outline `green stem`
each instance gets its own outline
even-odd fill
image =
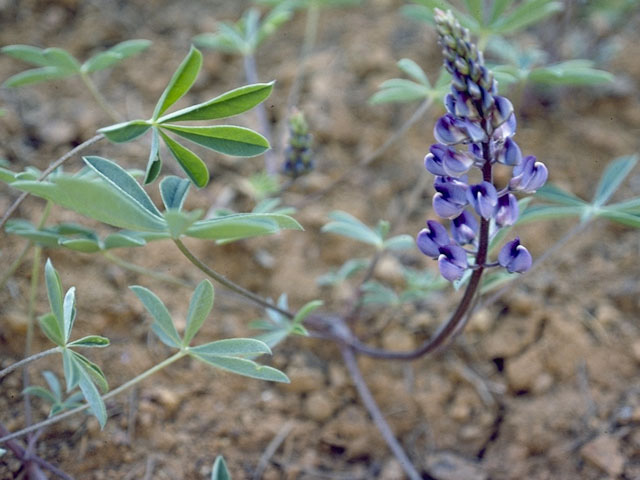
[[[155,279],[179,286],[189,288],[194,287],[190,283],[176,277],[149,269],[129,262],[104,250],[103,255],[106,259],[124,269],[132,271],[136,273],[148,276]]]
[[[23,249],[18,256],[14,261],[7,269],[0,278],[0,289],[4,288],[7,282],[13,275],[19,266],[21,265],[30,249],[33,245],[33,243],[29,241],[25,245]]]
[[[303,44],[301,50],[299,63],[299,67],[296,73],[287,102],[287,111],[289,111],[298,104],[299,100],[300,92],[306,69],[307,61],[316,43],[319,20],[320,8],[317,2],[311,2],[307,10]]]
[[[47,167],[38,178],[38,182],[44,180],[48,175],[65,162],[76,154],[101,140],[106,137],[102,134],[97,134],[71,150],[59,158]],[[24,191],[9,207],[0,221],[0,229],[4,226],[7,221],[19,206],[27,197],[29,193]]]
[[[188,354],[186,349],[180,351],[125,383],[119,387],[109,392],[101,397],[103,402],[119,394],[157,372],[185,356]],[[81,406],[65,412],[23,429],[0,438],[0,445],[10,440],[21,437],[29,433],[54,424],[62,420],[85,410],[89,408],[89,404],[85,404]]]
[[[95,84],[87,73],[81,72],[80,76],[83,82],[94,98],[100,107],[111,119],[117,123],[121,122],[125,119],[121,115],[112,108],[97,88]]]
[[[267,308],[278,312],[291,320],[294,316],[291,312],[281,309],[245,288],[238,285],[233,282],[209,267],[196,257],[184,244],[180,239],[174,239],[173,241],[186,258],[195,266],[208,276],[232,291],[250,300],[264,308]]]
[[[21,360],[0,371],[0,379],[17,369],[26,365],[41,358],[61,351],[61,347],[54,347],[54,348],[37,353]]]
[[[41,260],[42,248],[40,245],[36,245],[34,251],[28,304],[27,325],[27,332],[25,342],[25,359],[31,355],[33,340],[35,319],[36,303],[36,299],[38,291]],[[32,414],[29,394],[24,394],[25,422],[28,427],[32,422]],[[52,203],[49,199],[47,202],[37,228],[42,230],[48,218],[52,207]],[[26,389],[30,383],[29,370],[26,364],[23,373],[23,389]]]
[[[34,250],[29,296],[28,301],[27,324],[27,331],[25,341],[25,358],[30,358],[33,341],[35,318],[35,307],[38,290],[41,259],[42,247],[37,244]],[[24,397],[25,417],[25,421],[27,425],[31,425],[31,408],[29,395],[25,393]],[[23,390],[29,386],[30,381],[28,365],[26,363],[23,372]],[[48,207],[50,207],[50,202],[47,202],[47,206],[44,217],[48,216]]]
[[[272,145],[273,143],[273,138],[271,128],[266,110],[263,101],[255,107],[256,114],[257,114],[261,132]],[[258,78],[256,62],[253,52],[248,52],[243,55],[243,62],[246,80],[250,84],[258,83]],[[265,152],[265,170],[270,175],[276,175],[278,170],[277,160],[272,149],[270,149]]]

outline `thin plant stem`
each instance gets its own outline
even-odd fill
[[[145,379],[187,355],[187,349],[183,349],[130,380],[119,387],[105,394],[100,398],[104,401],[116,396],[131,387],[139,383]],[[64,419],[72,416],[89,408],[89,403],[83,405],[59,414],[31,426],[22,429],[16,432],[0,437],[0,445],[6,442],[23,436],[39,429],[45,427],[55,424]]]
[[[73,480],[73,478],[61,470],[59,468],[20,446],[15,440],[8,440],[6,443],[7,448],[11,450],[18,459],[24,463],[32,462],[39,466],[51,472],[64,480]],[[0,423],[0,435],[8,435],[9,433],[7,429]]]
[[[395,436],[376,402],[367,385],[357,364],[353,349],[342,344],[341,351],[346,366],[360,396],[364,404],[385,441],[408,477],[412,480],[421,480],[422,476],[417,471],[409,458]]]
[[[360,169],[367,166],[378,158],[396,142],[405,135],[408,130],[422,118],[433,104],[433,99],[430,98],[423,101],[417,109],[407,121],[396,131],[379,147],[372,153],[364,157],[354,166],[350,168],[330,185],[324,189],[314,194],[309,196],[299,204],[294,206],[299,209],[303,208],[308,205],[316,203],[319,198],[325,196],[339,184],[352,177],[355,170]]]
[[[354,293],[348,313],[343,316],[347,321],[351,320],[355,320],[356,315],[357,315],[362,307],[362,298],[364,294],[364,290],[363,287],[365,283],[372,279],[375,273],[375,270],[385,252],[383,251],[377,251],[372,258],[367,270],[364,275]]]
[[[12,276],[24,260],[27,254],[33,245],[31,241],[27,242],[18,256],[7,269],[0,278],[0,289],[3,289],[8,281]]]
[[[100,92],[91,78],[87,73],[81,72],[80,76],[83,82],[91,94],[94,98],[101,109],[116,123],[124,121],[124,119],[118,112],[113,109]]]
[[[358,353],[373,357],[394,360],[413,360],[435,351],[444,345],[454,336],[461,331],[461,327],[468,321],[470,313],[475,303],[475,298],[484,270],[488,253],[489,239],[489,221],[482,217],[480,227],[478,250],[475,259],[476,268],[473,272],[463,296],[453,314],[436,332],[433,336],[416,349],[407,352],[391,351],[368,346],[352,335],[343,336],[340,340],[346,343]],[[492,181],[492,169],[489,142],[482,143],[483,156],[485,161],[482,170],[483,180],[488,182]]]
[[[33,343],[36,302],[38,290],[41,259],[42,247],[37,245],[34,250],[28,305],[27,320],[27,329],[25,341],[25,358],[30,357]],[[31,406],[29,393],[24,393],[25,422],[27,426],[32,423]],[[30,381],[28,364],[25,364],[23,371],[23,390],[29,386]],[[50,207],[50,202],[48,202],[46,207]]]
[[[243,62],[246,80],[250,84],[259,83],[255,58],[253,52],[248,52],[243,55]],[[263,101],[255,107],[255,108],[259,123],[261,132],[271,144],[273,140],[271,128]],[[277,174],[278,168],[277,161],[273,149],[270,149],[265,152],[265,169],[268,175],[273,175]]]
[[[286,118],[278,125],[276,137],[273,139],[279,143],[274,146],[275,155],[281,155],[284,148],[281,140],[285,138],[287,130],[287,120],[294,111],[300,100],[300,94],[306,72],[308,60],[315,46],[319,20],[320,8],[317,2],[311,2],[306,11],[306,18],[303,44],[300,53],[298,64],[292,84],[287,99],[285,114]],[[290,181],[289,183],[282,187],[280,193],[288,189],[294,181]]]
[[[208,276],[232,291],[248,299],[264,308],[273,310],[281,314],[290,319],[294,317],[293,313],[282,309],[269,302],[261,297],[233,282],[209,267],[196,257],[184,244],[180,239],[173,239],[174,242],[178,248],[191,263]]]
[[[48,350],[43,351],[25,358],[11,365],[0,371],[0,379],[11,373],[13,371],[41,358],[61,351],[61,347],[55,347]]]
[[[300,93],[306,71],[307,63],[309,57],[316,43],[319,20],[320,8],[317,2],[311,2],[306,12],[306,18],[303,43],[300,54],[300,59],[298,63],[299,67],[296,72],[287,101],[287,112],[290,113],[293,108],[297,105],[299,101]]]
[[[165,282],[175,285],[187,288],[192,288],[193,286],[188,282],[176,277],[149,269],[129,262],[121,258],[114,255],[108,251],[104,251],[103,255],[106,259],[124,269],[156,279]]]
[[[97,134],[71,150],[59,158],[45,169],[38,179],[38,181],[44,180],[48,175],[65,162],[76,154],[101,140],[106,137],[102,134]],[[23,192],[9,207],[0,221],[0,229],[4,226],[7,221],[24,200],[26,199],[29,194],[28,192]]]

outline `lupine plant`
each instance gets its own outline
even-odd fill
[[[356,361],[356,354],[391,360],[412,360],[433,352],[451,342],[468,321],[479,295],[500,284],[508,283],[533,267],[535,260],[511,229],[530,221],[578,216],[582,226],[598,216],[640,229],[640,198],[607,203],[637,162],[635,155],[621,158],[607,166],[591,203],[546,182],[549,175],[546,165],[531,155],[524,155],[515,140],[516,120],[513,104],[499,92],[497,79],[470,35],[478,34],[482,43],[495,33],[506,34],[535,22],[560,9],[557,2],[529,0],[516,7],[509,2],[465,2],[472,16],[460,15],[461,25],[451,11],[436,10],[428,17],[433,19],[444,58],[444,71],[434,88],[416,62],[403,59],[398,65],[418,86],[391,80],[374,98],[374,103],[426,99],[429,105],[443,96],[446,112],[434,123],[434,141],[424,159],[424,167],[434,177],[432,207],[439,220],[429,219],[417,236],[392,231],[392,223],[381,220],[372,228],[346,211],[333,211],[321,232],[361,242],[374,250],[372,256],[352,259],[317,280],[324,286],[340,286],[361,275],[346,311],[323,311],[323,300],[314,300],[293,311],[286,292],[275,301],[263,298],[226,277],[197,257],[182,241],[187,238],[211,242],[208,247],[301,228],[290,209],[280,206],[278,182],[272,178],[277,171],[293,179],[312,171],[315,154],[311,145],[311,129],[300,111],[288,117],[289,139],[279,168],[251,177],[257,205],[250,212],[238,213],[229,209],[186,210],[186,198],[191,187],[206,188],[211,177],[205,160],[178,141],[175,136],[217,152],[244,158],[267,152],[270,139],[244,127],[226,125],[186,126],[174,123],[218,120],[243,113],[261,104],[270,94],[275,84],[251,82],[202,103],[166,113],[191,88],[202,65],[202,54],[193,46],[172,77],[149,118],[124,121],[100,129],[97,134],[41,171],[30,166],[20,173],[0,167],[0,181],[22,192],[0,221],[6,233],[22,237],[29,243],[0,280],[2,287],[32,247],[34,252],[28,315],[33,321],[43,249],[66,249],[87,254],[99,254],[121,267],[193,290],[184,322],[178,322],[157,295],[141,284],[129,287],[146,311],[152,333],[174,353],[111,391],[101,368],[76,349],[109,346],[109,340],[97,334],[71,339],[76,318],[75,286],[65,291],[51,260],[45,261],[44,280],[50,308],[39,316],[38,326],[55,347],[30,355],[33,332],[29,326],[26,358],[0,370],[0,379],[46,356],[61,353],[65,392],[54,372],[42,371],[47,387],[25,383],[23,393],[29,410],[29,397],[38,397],[49,405],[49,417],[12,433],[0,425],[0,456],[10,450],[38,479],[44,469],[65,478],[57,468],[16,441],[79,412],[88,411],[103,428],[109,417],[105,402],[186,356],[218,369],[259,380],[289,382],[285,372],[263,364],[260,356],[268,354],[290,335],[311,336],[336,343],[355,386],[379,431],[411,480],[423,478],[391,430],[369,390]],[[426,340],[413,350],[396,352],[372,346],[357,337],[355,326],[363,309],[418,304],[435,291],[451,286],[466,289],[450,317]],[[19,46],[4,47],[3,52],[40,67],[9,78],[7,87],[81,75],[112,65],[148,47],[148,42],[121,43],[81,64],[62,50]],[[210,279],[266,310],[264,317],[249,324],[260,332],[253,338],[230,338],[194,343],[214,306],[214,288]],[[131,264],[114,255],[111,250],[141,248],[155,241],[168,241],[206,278],[195,284]],[[261,41],[291,15],[289,9],[270,14],[260,27],[258,12],[250,10],[238,25],[224,25],[216,36],[199,37],[200,43],[252,56]],[[105,139],[120,145],[134,140],[150,131],[152,137],[145,170],[127,170],[114,160],[85,154],[83,169],[71,174],[60,167],[70,157]],[[385,256],[415,249],[437,262],[439,273],[404,267],[405,287],[399,292],[375,278],[378,262]],[[48,224],[49,210],[59,206],[118,230],[104,235],[99,230],[75,223]],[[48,201],[39,222],[9,218],[29,193]],[[160,139],[177,162],[186,178],[162,174]],[[224,459],[218,455],[211,469],[212,480],[228,480],[231,476]],[[358,163],[367,165],[422,115],[414,115],[382,148]],[[144,187],[156,182],[163,208],[159,208]],[[289,7],[333,5],[333,1],[290,2]],[[494,174],[497,169],[508,171],[508,179],[501,185]],[[542,202],[530,206],[532,193]]]

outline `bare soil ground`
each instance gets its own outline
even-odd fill
[[[446,352],[408,364],[359,359],[366,379],[399,440],[425,478],[442,480],[521,479],[640,479],[640,329],[640,235],[632,229],[597,220],[497,301],[478,310],[467,329]],[[401,479],[402,471],[363,408],[335,345],[313,339],[290,338],[274,352],[271,364],[285,371],[293,382],[284,386],[245,379],[185,361],[158,374],[130,393],[108,403],[110,418],[103,432],[93,418],[78,416],[44,431],[36,452],[77,479],[206,479],[216,454],[224,455],[235,479],[254,478],[262,455],[277,435],[284,440],[261,468],[263,479]],[[433,33],[399,15],[400,1],[374,0],[361,8],[322,11],[317,45],[310,60],[301,103],[315,136],[317,171],[285,193],[284,203],[293,204],[324,188],[377,147],[411,115],[414,106],[370,106],[365,102],[382,80],[397,76],[396,60],[411,57],[434,75],[441,61]],[[323,297],[327,309],[343,309],[351,289],[329,290],[318,288],[314,278],[352,257],[373,253],[353,242],[318,233],[331,210],[341,208],[370,223],[387,218],[398,233],[416,234],[430,213],[431,186],[421,161],[432,140],[432,123],[441,111],[438,105],[384,156],[294,215],[307,230],[223,246],[190,242],[199,256],[228,277],[266,297],[288,292],[292,307]],[[126,118],[145,118],[196,34],[213,30],[218,20],[236,20],[248,2],[214,1],[0,1],[0,43],[65,47],[80,59],[127,38],[152,39],[149,51],[95,77],[99,86]],[[604,166],[615,157],[640,151],[640,57],[639,18],[637,12],[624,29],[606,36],[618,47],[606,66],[620,78],[615,87],[554,91],[526,90],[516,101],[519,114],[518,143],[526,154],[535,154],[548,165],[553,182],[589,199]],[[120,269],[101,257],[47,249],[65,284],[78,288],[77,334],[96,333],[110,337],[113,346],[92,356],[103,368],[113,388],[165,357],[168,351],[149,333],[149,318],[127,286],[139,283],[157,292],[177,318],[184,318],[191,292]],[[16,90],[1,89],[0,154],[17,170],[31,164],[42,168],[109,122],[75,78]],[[372,344],[407,350],[429,336],[452,308],[458,295],[449,290],[425,300],[421,306],[365,312],[358,333]],[[258,57],[261,80],[279,80],[266,105],[273,121],[280,121],[296,67],[305,24],[302,13],[263,46]],[[191,194],[189,208],[225,204],[239,210],[252,208],[241,178],[260,169],[261,159],[231,159],[205,153],[214,178],[208,188]],[[22,358],[31,265],[27,260],[0,295],[0,366]],[[262,313],[218,287],[214,311],[201,335],[213,339],[252,334],[246,325]],[[187,102],[201,101],[244,83],[241,60],[206,51],[204,68]],[[196,284],[202,277],[170,243],[156,243],[143,249],[117,252],[123,258]],[[528,225],[518,233],[537,258],[574,226],[574,220]],[[0,383],[0,421],[12,431],[24,427],[20,374]],[[90,151],[132,167],[145,168],[147,144],[138,141],[125,148],[100,143]],[[431,269],[435,265],[415,251],[384,261],[379,275],[388,282],[399,282],[399,264]],[[5,269],[23,247],[23,240],[3,234],[0,263]],[[640,195],[640,174],[636,169],[618,195],[622,198]],[[43,202],[32,198],[20,208],[18,216],[38,220]],[[570,35],[572,27],[550,20],[537,35]],[[12,478],[19,464],[8,454],[0,458],[0,478]],[[0,62],[0,80],[21,70],[22,64],[5,57]],[[40,369],[60,370],[56,362],[41,362],[31,369],[32,382],[41,383]],[[2,213],[18,193],[5,188],[0,199]],[[80,220],[73,213],[55,210],[51,220]],[[251,112],[233,121],[258,128]],[[43,288],[38,297],[38,314],[48,310]],[[48,348],[45,338],[38,332],[33,350]],[[35,417],[44,419],[47,409],[36,400]],[[81,160],[75,158],[66,168],[78,169]],[[176,167],[166,161],[165,174]]]

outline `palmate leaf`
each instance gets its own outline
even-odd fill
[[[209,179],[209,173],[206,166],[198,155],[168,136],[165,132],[171,132],[212,150],[234,156],[247,157],[262,154],[270,147],[268,141],[261,135],[249,129],[226,125],[197,127],[176,125],[168,122],[209,120],[228,117],[247,111],[266,99],[273,89],[273,82],[249,85],[232,90],[201,104],[196,105],[162,116],[161,115],[183,96],[192,86],[202,65],[202,54],[192,46],[190,51],[180,65],[157,103],[151,119],[147,120],[140,119],[108,126],[98,130],[110,140],[117,143],[128,142],[152,130],[151,148],[147,164],[144,183],[150,183],[159,176],[162,164],[158,147],[161,136],[173,156],[196,186],[201,187],[205,186]]]

